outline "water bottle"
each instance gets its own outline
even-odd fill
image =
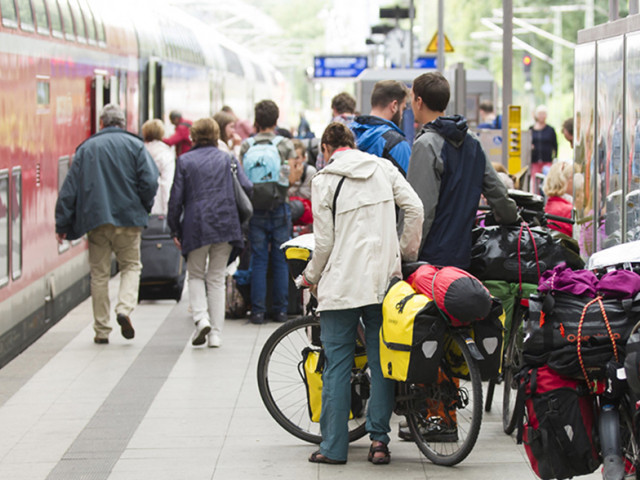
[[[613,405],[609,404],[605,404],[601,408],[599,419],[599,429],[601,448],[601,452],[603,460],[603,480],[624,480],[625,469],[621,454],[619,415],[617,408]]]

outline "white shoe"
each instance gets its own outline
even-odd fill
[[[209,321],[204,319],[197,322],[195,331],[192,338],[192,345],[196,346],[204,344],[207,336],[211,330],[211,327]]]
[[[221,339],[219,335],[215,334],[209,334],[207,337],[207,341],[208,347],[212,348],[216,348],[221,346]]]

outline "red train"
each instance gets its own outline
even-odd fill
[[[277,71],[214,33],[196,19],[169,7],[139,7],[137,2],[94,2],[90,0],[0,0],[0,367],[5,365],[89,294],[87,248],[85,239],[58,247],[54,233],[54,209],[58,191],[73,160],[75,148],[97,129],[99,112],[104,103],[118,103],[126,113],[128,131],[139,132],[142,123],[150,118],[162,118],[168,126],[168,110],[180,109],[186,118],[194,119],[213,114],[224,104],[230,104],[240,117],[248,117],[255,101],[268,97],[285,104],[285,84]]]

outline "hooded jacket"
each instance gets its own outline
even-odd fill
[[[474,134],[468,131],[466,119],[460,115],[441,117],[423,126],[414,143],[407,179],[423,201],[425,216],[423,225],[422,244],[419,259],[437,265],[469,268],[472,243],[471,233],[481,194],[483,194],[493,209],[497,221],[506,224],[515,222],[517,218],[516,203],[508,197],[506,188],[497,175]]]
[[[368,115],[370,116],[357,116],[353,122],[349,125],[355,136],[358,149],[376,156],[384,158],[392,162],[406,178],[411,152],[411,148],[405,137],[404,133],[394,123],[380,117]]]
[[[142,227],[147,225],[149,215],[158,187],[158,168],[140,138],[118,127],[106,127],[86,140],[77,148],[74,159],[59,194],[55,209],[56,233],[65,234],[68,240],[78,239],[87,232],[103,224],[111,224],[117,227]]]
[[[335,152],[330,163],[313,177],[312,189],[315,247],[312,258],[303,275],[311,283],[318,284],[318,311],[329,310],[338,310],[382,303],[390,279],[395,276],[401,277],[401,260],[414,261],[417,257],[423,218],[422,206],[419,198],[398,170],[387,161],[361,151],[349,149]],[[405,217],[403,233],[399,241],[396,231],[395,205],[404,210]],[[337,196],[336,190],[341,178],[345,178]]]

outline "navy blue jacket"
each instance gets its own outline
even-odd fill
[[[55,212],[57,233],[66,234],[66,238],[71,240],[79,238],[87,232],[101,225],[110,224],[123,227],[146,226],[157,189],[158,168],[139,137],[117,127],[106,127],[86,140],[77,148],[75,156],[58,196]]]
[[[215,243],[229,242],[233,247],[242,247],[244,243],[234,193],[231,166],[232,159],[228,154],[213,146],[197,146],[179,157],[170,196],[167,219],[171,233],[181,241],[182,253],[185,257],[192,251],[203,246]],[[252,185],[241,168],[237,168],[237,176],[244,190],[251,196]]]
[[[411,153],[411,148],[405,137],[404,133],[394,123],[380,117],[368,115],[370,116],[357,116],[349,126],[353,132],[355,137],[358,149],[366,152],[389,160],[398,168],[402,175],[406,177]]]
[[[514,223],[517,218],[516,203],[508,197],[506,188],[487,159],[478,139],[468,131],[466,119],[458,115],[450,117],[441,117],[423,126],[414,143],[407,179],[423,202],[424,210],[423,237],[419,259],[437,265],[468,268],[470,262],[472,230],[481,194],[483,194],[493,209],[497,221],[501,223]]]

